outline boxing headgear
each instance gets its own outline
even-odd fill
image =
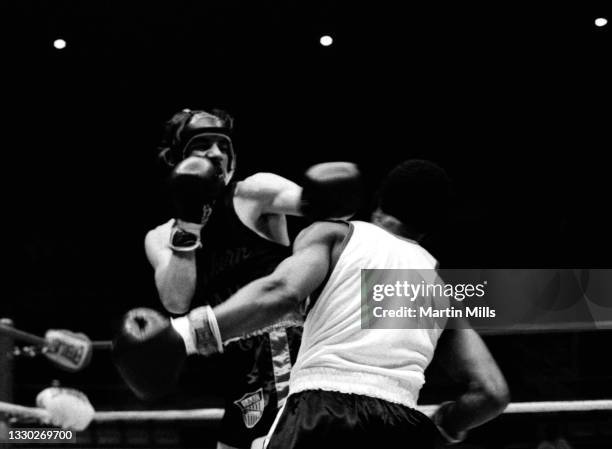
[[[226,112],[219,110],[213,110],[211,114],[202,110],[194,110],[185,109],[175,114],[165,124],[161,142],[159,148],[159,156],[166,164],[173,167],[186,158],[195,149],[213,139],[217,141],[220,147],[228,156],[228,171],[227,182],[232,176],[235,169],[235,155],[231,138],[231,133],[233,125],[233,120]]]

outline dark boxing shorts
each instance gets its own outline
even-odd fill
[[[294,394],[289,397],[266,449],[331,449],[360,447],[377,448],[428,449],[434,447],[437,430],[432,421],[419,411],[397,404],[371,397],[318,390],[309,390]]]
[[[225,413],[222,420],[218,440],[228,445],[241,448],[249,448],[253,439],[267,435],[282,403],[287,398],[290,369],[295,362],[299,348],[302,331],[302,327],[291,327],[234,341],[226,345],[222,359],[222,365],[225,405]]]

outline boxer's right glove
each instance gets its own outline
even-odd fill
[[[301,201],[301,211],[305,216],[314,220],[340,218],[349,218],[357,212],[362,202],[363,190],[361,175],[359,170],[355,164],[348,162],[327,162],[312,166],[306,172],[302,181],[303,191]]]
[[[118,334],[113,343],[113,359],[122,377],[135,394],[142,399],[154,399],[169,393],[175,386],[187,355],[194,353],[209,355],[223,351],[219,330],[211,306],[205,306],[193,310],[189,315],[172,321],[153,310],[145,308],[133,309],[125,315]]]
[[[124,380],[137,396],[142,399],[154,399],[168,393],[175,385],[187,354],[182,338],[172,327],[169,320],[154,310],[142,308],[138,308],[128,312],[123,319],[119,332],[114,341],[112,350],[114,362]]]
[[[175,167],[170,176],[169,183],[172,198],[176,211],[176,221],[171,234],[170,247],[176,251],[192,251],[200,247],[200,232],[210,216],[214,201],[222,192],[225,186],[225,180],[221,171],[207,158],[192,156],[182,161]]]

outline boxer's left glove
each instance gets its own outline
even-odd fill
[[[176,221],[171,234],[170,247],[176,251],[192,251],[200,247],[200,231],[207,222],[212,212],[212,206],[215,200],[222,192],[225,186],[225,179],[221,170],[212,163],[209,159],[195,156],[190,156],[178,164],[170,175],[169,184],[172,198],[176,211]]]
[[[314,220],[349,218],[357,212],[362,202],[363,192],[361,173],[355,164],[348,162],[327,162],[312,166],[306,172],[302,181],[303,190],[301,200],[301,211],[303,215]]]

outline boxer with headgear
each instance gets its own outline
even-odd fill
[[[503,411],[509,400],[505,380],[480,337],[467,325],[445,330],[446,320],[421,320],[399,328],[384,326],[364,329],[362,319],[362,269],[385,269],[383,284],[395,282],[393,270],[416,270],[424,276],[436,269],[437,260],[409,236],[425,235],[434,224],[430,219],[420,220],[407,198],[422,194],[404,190],[416,184],[435,192],[427,198],[442,209],[447,199],[447,178],[442,169],[428,161],[407,161],[390,174],[380,194],[377,224],[354,221],[318,222],[301,232],[293,246],[293,253],[271,273],[246,285],[225,302],[215,307],[205,306],[194,309],[188,315],[171,321],[148,309],[136,309],[127,314],[114,346],[114,360],[127,383],[143,394],[153,394],[158,389],[166,389],[168,381],[190,354],[213,355],[223,350],[223,341],[268,326],[289,313],[306,313],[302,343],[291,374],[290,395],[270,434],[268,449],[286,449],[354,447],[406,447],[433,448],[437,440],[452,444],[461,441],[469,430],[495,417]],[[415,409],[419,392],[425,381],[425,370],[436,352],[454,378],[465,385],[465,390],[454,400],[442,404],[430,420]],[[152,353],[162,358],[164,369],[153,374],[155,363],[145,356]],[[441,300],[420,292],[417,304]]]
[[[237,183],[233,178],[237,159],[232,140],[233,119],[221,110],[212,112],[183,110],[172,117],[166,125],[159,156],[172,170],[168,183],[175,208],[176,217],[147,233],[145,241],[147,256],[155,271],[155,282],[163,305],[170,312],[181,315],[195,306],[220,304],[243,286],[256,279],[269,274],[290,252],[286,215],[306,216],[314,219],[352,216],[360,204],[361,185],[359,172],[354,164],[346,162],[320,163],[306,171],[301,186],[273,173],[257,173]],[[279,406],[283,403],[287,393],[289,373],[300,343],[301,320],[287,316],[265,331],[240,336],[222,347],[224,353],[220,360],[224,381],[225,413],[220,432],[220,447],[248,448],[253,439],[266,433]]]

